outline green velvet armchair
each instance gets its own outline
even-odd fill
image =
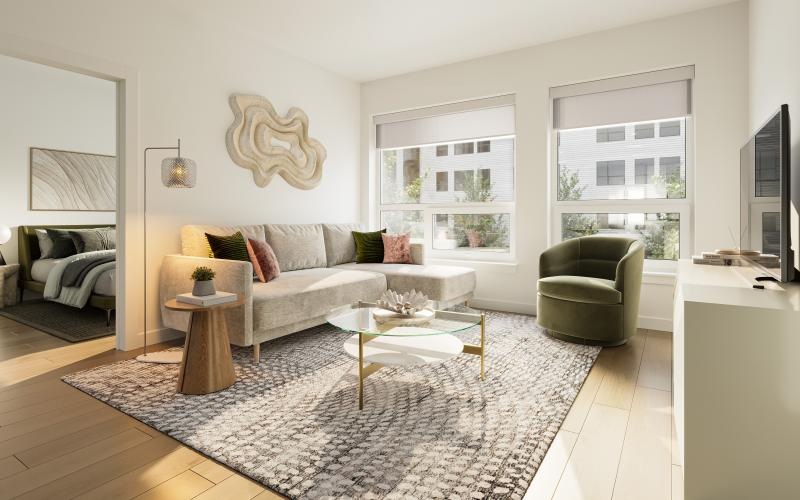
[[[644,246],[639,240],[609,236],[586,236],[565,241],[546,250],[540,257],[540,278],[537,285],[537,322],[553,337],[570,342],[609,346],[621,345],[636,332],[644,256]]]

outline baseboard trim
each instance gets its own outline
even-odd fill
[[[673,325],[671,319],[648,316],[639,316],[638,321],[639,328],[669,332],[673,332]]]
[[[477,308],[532,315],[536,316],[536,304],[522,303],[479,298],[475,298],[469,301],[469,304]],[[673,331],[672,319],[649,316],[639,316],[638,321],[639,328],[671,332]]]
[[[536,315],[536,304],[520,303],[516,302],[492,300],[490,299],[474,298],[469,301],[470,305],[477,308],[532,315]]]
[[[149,330],[147,333],[147,341],[148,347],[159,343],[181,338],[186,334],[184,332],[168,328],[161,328],[159,329]],[[144,347],[144,337],[141,331],[132,336],[125,347],[125,351],[135,350]]]

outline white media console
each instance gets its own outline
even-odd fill
[[[756,268],[695,265],[683,259],[679,264],[674,301],[673,374],[674,422],[684,478],[684,499],[777,499],[800,498],[800,284],[783,284],[764,282],[765,290],[751,288],[756,276],[763,275]]]

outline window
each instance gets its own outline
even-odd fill
[[[491,185],[491,169],[486,168],[478,169],[478,183],[481,188],[489,189]]]
[[[635,184],[650,184],[654,175],[654,158],[649,158],[645,159],[635,159]]]
[[[652,123],[646,123],[644,124],[637,124],[635,127],[635,139],[645,139],[654,137],[654,131],[655,125]]]
[[[473,185],[474,172],[471,170],[458,170],[454,172],[454,187],[455,191],[467,191],[469,187]]]
[[[448,175],[448,171],[441,171],[436,173],[436,192],[445,192],[449,191]]]
[[[612,127],[600,128],[596,129],[596,142],[608,142],[625,141],[625,127],[618,127]]]
[[[762,212],[762,253],[776,255],[780,255],[780,212]]]
[[[642,239],[645,247],[645,258],[653,260],[677,260],[680,256],[680,214],[676,213],[561,213],[561,238],[565,240],[581,236],[587,236],[596,234],[626,236]]]
[[[508,261],[514,259],[515,195],[515,107],[513,94],[374,116],[376,147],[373,158],[375,182],[372,186],[370,228],[386,227],[390,233],[409,232],[417,241],[422,240],[430,258]]]
[[[454,154],[457,155],[474,154],[474,142],[468,142],[466,143],[462,143],[454,144]]]
[[[659,123],[659,133],[660,137],[666,137],[681,136],[681,121],[679,120],[663,122]]]
[[[552,164],[554,181],[551,187],[551,239],[556,242],[580,236],[601,235],[618,235],[638,238],[645,246],[645,271],[670,271],[675,269],[675,260],[691,256],[691,185],[687,183],[691,169],[687,163],[691,149],[691,80],[694,75],[694,67],[683,67],[637,75],[551,88],[552,116]]]
[[[625,185],[625,160],[617,160],[615,161],[600,161],[596,162],[596,182],[597,186],[619,185]]]

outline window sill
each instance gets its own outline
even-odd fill
[[[439,258],[431,257],[426,259],[426,263],[435,264],[468,267],[478,271],[483,271],[506,274],[516,274],[518,263],[515,261],[499,261],[459,259],[449,258]]]

